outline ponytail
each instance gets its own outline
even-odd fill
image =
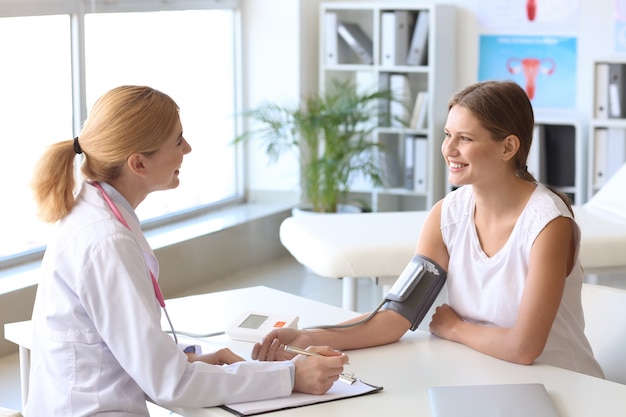
[[[74,141],[68,140],[56,143],[50,146],[41,157],[35,167],[31,186],[34,198],[38,208],[37,214],[44,222],[53,223],[65,217],[71,210],[75,204],[74,189],[75,185],[74,164],[76,153],[74,147]]]

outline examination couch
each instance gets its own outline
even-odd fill
[[[357,278],[395,279],[407,264],[413,254],[421,227],[427,215],[427,211],[408,211],[404,212],[385,212],[329,215],[325,214],[311,214],[288,217],[280,226],[280,241],[296,260],[318,275],[323,277],[343,279],[343,308],[356,310]],[[581,229],[580,259],[586,274],[592,282],[597,274],[626,272],[626,163],[587,203],[574,206],[575,217]]]

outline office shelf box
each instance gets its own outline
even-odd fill
[[[440,150],[444,136],[442,132],[447,115],[447,101],[455,91],[455,6],[413,3],[375,2],[335,3],[321,3],[320,8],[320,90],[328,89],[334,80],[353,80],[360,88],[374,90],[391,88],[394,92],[398,91],[387,83],[402,83],[406,92],[404,109],[394,108],[392,113],[403,119],[405,124],[396,122],[394,118],[372,121],[376,126],[372,140],[382,143],[387,153],[380,159],[396,170],[396,174],[404,176],[407,169],[407,143],[416,140],[419,145],[413,163],[422,172],[426,172],[425,183],[416,182],[417,187],[411,187],[394,177],[387,186],[380,188],[374,187],[366,181],[357,178],[352,188],[353,198],[367,197],[374,211],[418,210],[427,209],[446,194],[447,186],[445,165]],[[337,26],[341,23],[355,24],[370,41],[364,41],[362,46],[367,47],[371,44],[371,61],[362,59],[359,54],[337,32]],[[410,66],[407,61],[417,22],[426,23],[425,54],[423,59]],[[422,126],[409,126],[418,92],[427,93]],[[407,27],[390,32],[388,22],[383,24],[383,16],[397,15],[397,23],[406,18]],[[394,38],[394,52],[398,50],[392,63],[384,57],[384,52],[389,50],[389,41]]]

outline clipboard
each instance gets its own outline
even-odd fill
[[[352,384],[348,384],[339,380],[335,382],[328,392],[322,395],[316,395],[294,392],[290,396],[272,399],[232,404],[227,404],[219,407],[238,416],[250,416],[306,406],[376,393],[383,390],[383,386],[375,386],[361,381],[357,379]]]

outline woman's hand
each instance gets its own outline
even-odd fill
[[[301,348],[305,348],[314,344],[310,332],[289,328],[284,328],[271,331],[263,340],[261,343],[256,343],[253,348],[251,358],[264,361],[279,361],[292,359],[295,355],[284,350],[284,345],[289,345]]]
[[[445,339],[454,341],[454,327],[462,321],[461,317],[447,304],[443,304],[436,308],[429,326],[430,331],[434,334]]]
[[[319,354],[314,356],[297,355],[292,360],[295,365],[295,381],[293,391],[319,395],[323,394],[329,390],[343,371],[343,366],[348,363],[348,355],[334,350],[327,346],[322,347],[318,346],[307,347],[307,350]]]
[[[223,348],[214,352],[205,354],[186,353],[189,362],[194,362],[201,361],[209,364],[216,365],[226,365],[246,360],[233,352],[228,348]]]

